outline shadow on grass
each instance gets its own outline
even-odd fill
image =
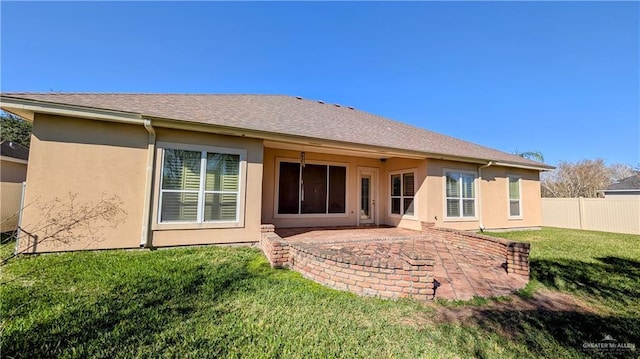
[[[531,262],[531,278],[539,281],[549,288],[572,292],[605,301],[619,309],[625,310],[624,306],[631,304],[636,305],[640,296],[640,262],[624,258],[612,257],[602,257],[597,259],[600,263],[589,263],[572,260],[536,260]]]
[[[177,356],[182,352],[200,351],[210,353],[210,357],[230,356],[229,347],[243,340],[268,341],[258,335],[246,337],[245,331],[254,321],[237,306],[226,305],[229,297],[251,291],[262,286],[277,287],[280,277],[291,273],[287,271],[273,271],[262,257],[254,261],[240,255],[216,260],[164,260],[153,263],[153,256],[129,266],[120,266],[104,291],[96,295],[84,289],[84,297],[74,297],[73,290],[51,293],[45,288],[13,286],[19,292],[14,295],[7,291],[5,309],[21,305],[33,290],[33,307],[23,310],[15,317],[23,321],[14,326],[26,328],[2,333],[2,357],[153,357],[163,353],[167,356]],[[625,258],[603,257],[595,263],[565,260],[546,260],[532,261],[532,277],[547,287],[575,293],[579,298],[594,298],[599,304],[611,306],[612,316],[573,307],[568,303],[560,303],[558,299],[572,298],[564,293],[556,297],[535,295],[530,299],[522,299],[523,305],[507,302],[472,307],[473,315],[463,318],[463,325],[476,324],[482,329],[476,338],[480,343],[487,335],[497,333],[511,343],[524,343],[526,347],[516,347],[524,353],[542,357],[583,356],[609,356],[608,352],[584,352],[583,344],[600,342],[608,334],[620,343],[633,343],[640,348],[640,317],[637,300],[640,296],[640,263]],[[224,328],[218,333],[188,337],[192,331],[209,331],[219,327]],[[385,308],[395,307],[394,302],[385,302]],[[467,308],[457,307],[448,310],[459,312]],[[619,354],[635,357],[637,352]],[[40,313],[31,320],[31,311]],[[482,357],[484,353],[479,349],[475,356]],[[255,280],[263,276],[270,280]],[[292,310],[296,302],[292,297]]]
[[[612,352],[584,350],[584,345],[601,342],[606,335],[610,335],[619,343],[632,343],[638,347],[635,352],[627,351],[621,351],[618,355],[630,357],[637,357],[640,346],[640,319],[636,317],[620,316],[602,316],[597,314],[574,311],[554,311],[541,309],[530,311],[508,310],[481,310],[475,317],[475,322],[483,329],[487,331],[501,333],[511,340],[525,344],[530,351],[542,357],[558,357],[557,346],[550,344],[555,342],[569,351],[573,351],[579,356],[609,357]]]
[[[571,260],[539,260],[531,262],[531,276],[549,288],[572,293],[588,301],[592,300],[611,309],[611,315],[575,308],[562,302],[562,294],[545,298],[538,296],[524,299],[525,308],[500,308],[484,310],[480,308],[473,316],[474,321],[483,329],[500,333],[513,340],[524,342],[531,351],[544,357],[554,357],[559,355],[549,343],[554,342],[579,356],[607,357],[613,355],[617,357],[637,357],[640,352],[640,306],[638,302],[640,295],[640,262],[628,259],[613,257],[601,257],[596,264]],[[635,352],[625,350],[615,353],[604,350],[587,350],[582,347],[587,343],[597,343],[602,341],[605,335],[609,335],[620,343],[632,343],[637,347]]]
[[[245,265],[222,263],[213,268],[200,265],[183,268],[177,267],[166,268],[162,273],[134,275],[129,274],[115,281],[108,292],[98,296],[65,300],[65,307],[51,311],[52,315],[38,317],[39,323],[33,324],[28,332],[18,331],[3,334],[2,343],[3,357],[53,357],[57,356],[78,357],[133,357],[141,346],[153,347],[172,346],[170,342],[159,341],[158,336],[167,331],[175,330],[193,315],[197,315],[204,297],[209,304],[237,291],[243,283],[254,275]],[[57,297],[49,298],[50,303],[62,302]],[[171,333],[167,341],[176,341],[176,335]]]
[[[15,231],[10,231],[8,232],[4,232],[0,233],[0,245],[6,245],[15,243]]]

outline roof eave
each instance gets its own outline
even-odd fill
[[[553,166],[542,164],[538,166],[536,165],[528,165],[516,163],[512,163],[501,161],[496,161],[493,165],[500,166],[527,169],[542,171],[550,171],[555,169],[555,167]]]
[[[223,135],[260,139],[270,141],[275,141],[294,144],[338,149],[346,149],[379,154],[382,157],[390,157],[399,156],[418,159],[422,159],[426,158],[425,154],[421,152],[390,148],[378,146],[354,144],[355,143],[329,140],[312,137],[299,136],[279,133],[227,126],[194,122],[149,116],[144,116],[144,118],[150,119],[155,127],[176,129],[181,130],[213,133]]]
[[[537,166],[533,165],[500,161],[493,159],[473,158],[437,153],[433,153],[386,147],[360,144],[300,136],[248,129],[193,122],[168,118],[161,118],[137,113],[66,104],[37,100],[19,98],[2,95],[0,99],[0,107],[5,110],[16,114],[32,121],[34,113],[39,113],[63,116],[75,117],[114,122],[143,125],[145,119],[152,119],[154,126],[178,129],[189,130],[263,139],[277,141],[283,141],[298,144],[307,144],[341,148],[346,148],[375,153],[379,153],[384,157],[405,157],[417,159],[436,159],[485,164],[493,161],[493,165],[543,171],[551,170],[556,167],[545,165]]]
[[[147,116],[144,117],[152,120],[155,127],[178,129],[183,130],[215,133],[217,134],[262,139],[270,141],[277,141],[300,145],[308,145],[336,149],[346,149],[379,154],[382,157],[401,157],[417,159],[432,159],[483,164],[491,162],[495,165],[510,167],[514,167],[541,171],[554,169],[550,166],[536,166],[503,162],[490,159],[474,158],[457,156],[438,153],[415,151],[403,149],[338,141],[270,132],[225,126],[192,122],[172,119]]]
[[[38,113],[48,114],[61,116],[78,117],[99,120],[135,124],[143,124],[142,115],[136,113],[103,109],[42,101],[25,99],[6,96],[0,96],[0,106],[2,109],[15,114],[28,120],[33,121],[33,114]]]
[[[617,190],[607,189],[596,191],[599,192],[639,192],[640,190],[640,188],[635,188],[637,189],[617,189]]]
[[[23,159],[19,158],[12,157],[2,155],[4,156],[0,156],[0,160],[4,161],[17,163],[24,164],[28,164],[28,160]]]

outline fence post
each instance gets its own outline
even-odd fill
[[[25,181],[23,182],[22,183],[22,188],[20,204],[18,216],[18,222],[16,232],[16,239],[15,244],[14,255],[17,255],[19,252],[19,240],[21,236],[22,217],[24,205],[24,200],[26,189],[26,181]]]
[[[579,229],[584,229],[583,226],[584,221],[585,223],[584,216],[584,199],[583,197],[579,197],[578,199],[579,209]]]

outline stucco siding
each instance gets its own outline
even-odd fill
[[[262,208],[262,223],[271,223],[279,227],[323,226],[349,226],[357,224],[356,214],[359,208],[357,188],[358,176],[357,167],[362,166],[377,168],[379,173],[377,207],[379,218],[378,224],[382,224],[417,230],[421,230],[421,222],[435,222],[438,226],[462,230],[479,230],[481,223],[488,229],[534,227],[541,226],[541,212],[539,176],[537,171],[493,166],[482,170],[482,179],[476,179],[476,216],[470,219],[466,218],[456,219],[446,218],[445,187],[444,172],[448,170],[478,173],[479,164],[437,160],[421,160],[397,158],[391,158],[384,160],[315,153],[306,153],[306,161],[316,161],[336,162],[348,164],[348,205],[347,216],[280,216],[276,214],[277,158],[299,159],[300,152],[266,148],[265,155]],[[415,216],[399,216],[390,213],[390,174],[415,171],[416,175]],[[517,176],[521,178],[521,189],[522,217],[517,219],[509,217],[508,176]]]
[[[277,168],[278,159],[298,161],[300,157],[300,152],[280,149],[266,148],[265,153],[262,208],[262,222],[274,224],[278,228],[316,226],[354,226],[358,224],[358,216],[360,208],[358,192],[359,173],[358,169],[376,169],[378,174],[376,189],[376,198],[375,205],[377,213],[377,224],[382,224],[417,230],[421,229],[420,221],[426,217],[428,203],[423,199],[426,195],[426,189],[423,185],[426,175],[426,160],[419,160],[396,158],[390,158],[383,161],[379,159],[306,152],[305,156],[306,162],[332,163],[343,164],[347,166],[347,213],[343,215],[280,215],[276,214]],[[407,216],[391,215],[390,210],[390,173],[415,171],[416,175],[415,216]]]
[[[4,232],[13,231],[17,229],[23,187],[23,183],[0,182],[0,232]]]
[[[171,143],[241,149],[247,150],[246,167],[246,173],[241,184],[244,188],[244,199],[241,199],[243,206],[241,216],[244,220],[242,227],[231,228],[196,228],[192,225],[186,225],[178,229],[159,229],[157,216],[159,185],[159,180],[154,182],[153,201],[152,228],[154,228],[151,238],[152,245],[157,247],[187,245],[239,243],[257,242],[259,240],[261,219],[262,175],[263,149],[262,140],[212,134],[166,129],[159,128],[157,132],[157,142]],[[155,178],[160,178],[161,158],[161,148],[158,148],[156,158],[156,173]]]
[[[273,223],[276,227],[351,226],[359,224],[360,207],[359,194],[360,170],[377,172],[375,204],[376,223],[421,230],[421,222],[435,222],[438,226],[466,230],[477,230],[482,222],[487,229],[541,226],[541,210],[539,179],[537,171],[493,166],[483,169],[482,178],[476,181],[476,217],[471,219],[446,219],[444,169],[471,171],[477,173],[479,165],[452,161],[397,158],[378,158],[306,152],[306,163],[322,163],[346,166],[346,213],[325,215],[281,215],[276,213],[278,161],[296,161],[300,159],[300,151],[265,148],[262,140],[243,137],[161,128],[156,127],[156,147],[154,151],[154,169],[151,193],[149,244],[155,247],[210,244],[250,243],[259,241],[261,223]],[[35,118],[27,178],[23,227],[32,234],[44,239],[52,229],[42,224],[55,220],[51,206],[61,211],[77,210],[106,198],[116,197],[120,216],[117,225],[102,223],[81,226],[62,241],[46,241],[35,247],[37,252],[116,248],[138,248],[143,231],[149,133],[141,126],[38,114]],[[163,148],[171,148],[171,144],[237,150],[243,153],[238,200],[240,217],[238,222],[222,223],[159,223],[158,212]],[[390,173],[415,172],[414,216],[402,216],[390,214]],[[509,218],[508,175],[521,177],[522,215],[519,219]],[[21,246],[27,246],[30,242],[22,241]]]
[[[425,183],[427,168],[427,160],[421,160],[398,158],[390,158],[385,163],[384,177],[385,177],[384,185],[381,189],[384,195],[382,199],[385,204],[385,219],[384,224],[410,229],[421,230],[421,223],[426,217],[428,205],[427,199],[427,190]],[[414,198],[414,208],[415,216],[402,216],[390,213],[390,190],[391,192],[390,177],[390,173],[404,173],[415,170],[415,182],[416,190]]]
[[[0,182],[21,183],[25,181],[27,172],[27,164],[23,163],[19,163],[11,161],[5,160],[0,160]]]
[[[262,219],[263,223],[275,224],[276,228],[315,226],[352,226],[357,224],[359,208],[358,199],[358,167],[377,168],[380,185],[377,188],[387,188],[383,163],[378,159],[306,152],[306,162],[335,163],[347,166],[346,200],[346,214],[324,215],[304,215],[300,216],[290,215],[276,215],[277,163],[278,159],[295,161],[300,159],[300,152],[280,149],[265,148],[264,159],[264,174],[262,188]],[[380,222],[385,223],[386,204],[384,191],[379,191],[377,204]]]
[[[476,219],[446,219],[445,194],[445,182],[444,175],[445,169],[452,170],[473,171],[477,171],[477,165],[458,162],[434,160],[428,160],[427,167],[427,199],[428,203],[426,221],[429,222],[435,222],[438,227],[443,227],[464,230],[477,229],[480,222]]]
[[[28,171],[22,227],[42,239],[58,229],[53,222],[64,213],[73,212],[73,217],[80,218],[86,209],[82,206],[92,207],[101,200],[117,196],[116,206],[123,211],[118,218],[123,220],[114,229],[113,224],[94,220],[81,221],[72,234],[61,233],[60,238],[64,241],[48,240],[38,244],[34,251],[41,252],[90,249],[138,247],[141,231],[148,135],[144,127],[39,114],[35,116]],[[20,243],[23,249],[30,244],[25,238]]]
[[[484,226],[489,229],[495,229],[521,227],[537,227],[542,225],[541,199],[540,195],[539,172],[522,169],[501,167],[490,167],[482,170],[483,177],[480,183],[482,187],[481,193],[482,197],[483,218]],[[508,176],[515,176],[520,177],[521,183],[521,214],[520,218],[510,218],[509,213],[508,188]]]
[[[493,166],[482,169],[482,178],[476,180],[476,217],[469,219],[452,219],[446,217],[445,186],[445,179],[444,174],[446,170],[463,171],[478,173],[479,164],[436,160],[429,160],[427,167],[427,191],[428,205],[426,218],[428,222],[435,222],[437,226],[462,230],[478,230],[482,222],[485,228],[490,229],[533,227],[542,226],[539,175],[539,171]],[[522,218],[518,219],[509,218],[508,183],[507,175],[521,177],[521,184]]]
[[[26,230],[40,228],[47,220],[46,207],[55,203],[57,209],[66,210],[96,203],[102,198],[117,196],[119,209],[123,210],[116,227],[101,222],[63,237],[68,243],[50,240],[38,244],[34,251],[39,252],[118,248],[139,248],[143,227],[143,215],[148,147],[148,133],[142,126],[42,115],[38,115],[34,122],[32,150],[27,178],[25,203],[30,205],[24,210],[23,225]],[[229,228],[197,228],[187,224],[182,228],[165,230],[157,227],[157,215],[161,156],[156,148],[154,178],[152,188],[152,200],[149,244],[156,247],[204,244],[255,242],[259,241],[260,225],[260,201],[262,189],[262,141],[238,137],[156,128],[157,142],[163,142],[241,149],[247,153],[242,186],[243,192],[241,217],[243,221],[241,227]],[[40,238],[46,237],[45,230],[32,232]],[[25,239],[20,245],[26,246],[31,243]]]

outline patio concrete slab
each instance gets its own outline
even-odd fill
[[[281,238],[291,243],[307,243],[311,244],[328,243],[337,243],[380,240],[409,239],[424,236],[421,232],[401,228],[389,227],[305,227],[303,228],[279,228],[275,231]]]

